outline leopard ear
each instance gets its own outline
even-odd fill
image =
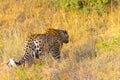
[[[68,31],[67,30],[63,30],[64,35],[65,34],[68,34]]]

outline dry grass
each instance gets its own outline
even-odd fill
[[[120,8],[119,9],[113,11],[111,8],[111,13],[107,14],[107,13],[102,15],[104,16],[99,16],[96,11],[94,11],[88,15],[86,14],[81,14],[76,11],[69,11],[67,12],[63,9],[54,10],[49,3],[53,0],[33,0],[25,0],[27,1],[19,0],[6,0],[2,1],[0,0],[0,63],[1,61],[0,70],[0,79],[7,80],[119,80],[120,78],[120,56],[119,52],[120,42]],[[27,35],[33,34],[36,33],[44,33],[44,30],[48,28],[65,29],[69,32],[70,38],[70,42],[66,45],[63,46],[62,53],[62,62],[58,63],[54,60],[50,58],[46,59],[45,57],[45,61],[41,64],[39,63],[33,66],[32,68],[28,69],[19,67],[10,69],[4,65],[1,63],[7,63],[8,59],[12,57],[16,59],[14,60],[19,60],[23,55],[23,47],[24,41]],[[38,1],[42,2],[39,6]]]

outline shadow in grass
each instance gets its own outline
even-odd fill
[[[79,48],[80,49],[75,50],[76,61],[78,62],[83,60],[86,59],[91,59],[97,56],[97,54],[95,46],[96,45],[94,41],[90,42],[86,42],[88,43],[84,45]]]

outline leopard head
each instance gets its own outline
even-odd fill
[[[60,40],[64,43],[68,43],[69,41],[69,36],[67,31],[66,30],[62,30],[49,28],[49,29],[46,30],[46,34],[51,34],[57,36],[59,39],[60,37]]]

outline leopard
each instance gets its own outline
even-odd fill
[[[67,31],[66,30],[62,30],[58,29],[49,28],[44,32],[46,33],[40,34],[33,34],[27,37],[24,43],[24,54],[22,58],[18,61],[13,60],[15,59],[10,58],[8,63],[7,64],[12,67],[13,66],[19,66],[25,63],[29,64],[27,65],[30,66],[34,63],[35,58],[36,59],[39,59],[39,57],[45,55],[50,54],[55,60],[59,60],[61,57],[61,51],[63,44],[67,44],[69,41],[69,36]]]

